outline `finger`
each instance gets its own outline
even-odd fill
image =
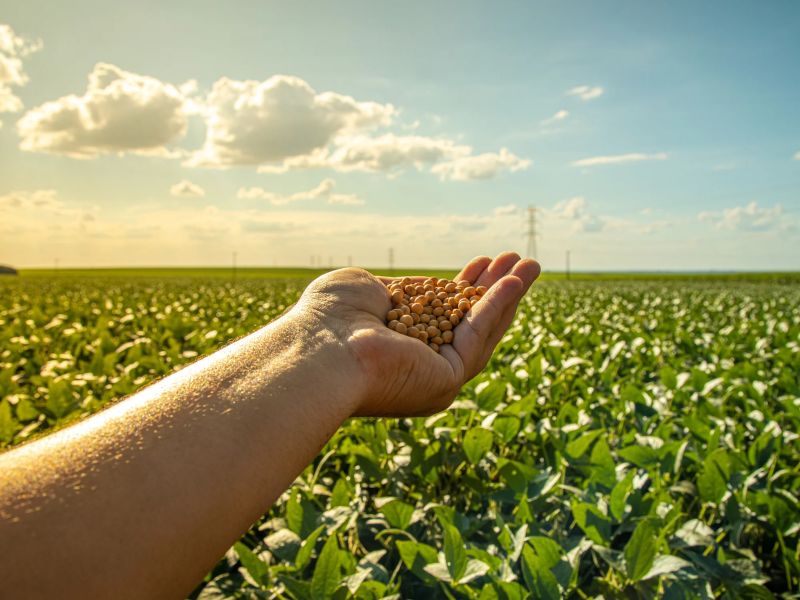
[[[465,380],[464,363],[458,352],[454,349],[452,344],[445,344],[440,347],[440,355],[448,361],[451,367],[453,380],[459,387]]]
[[[532,259],[523,259],[516,263],[510,271],[509,274],[517,277],[521,279],[525,288],[523,294],[529,289],[533,282],[537,279],[541,272],[541,267],[539,263]]]
[[[413,283],[420,283],[425,280],[429,278],[428,276],[412,276],[400,275],[392,277],[381,276],[377,276],[377,279],[386,285],[388,285],[394,282],[407,278]]]
[[[511,270],[520,260],[520,256],[514,252],[503,252],[496,257],[486,268],[474,284],[480,286],[490,287],[493,285]]]
[[[480,362],[485,354],[485,348],[492,334],[499,326],[508,307],[515,306],[525,289],[525,285],[521,279],[515,276],[509,275],[501,279],[472,307],[463,320],[456,328],[453,343],[454,348],[462,358],[468,376],[470,377],[484,366]]]
[[[507,306],[504,313],[497,323],[484,346],[485,349],[479,363],[484,366],[491,356],[496,346],[500,341],[513,321],[517,311],[520,302],[525,295],[532,284],[540,274],[541,268],[537,261],[530,259],[524,259],[517,263],[512,269],[510,274],[519,278],[524,284],[518,299],[514,302]]]
[[[472,259],[461,271],[455,278],[454,281],[467,280],[471,282],[476,282],[479,277],[492,261],[490,257],[484,256],[479,256]]]
[[[478,363],[481,369],[489,360],[498,344],[504,336],[511,325],[516,315],[520,302],[524,296],[525,292],[523,292],[518,300],[507,307],[504,313],[490,334],[488,339],[484,345],[484,351]]]

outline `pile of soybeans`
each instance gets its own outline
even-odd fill
[[[388,327],[397,332],[420,340],[438,353],[441,346],[452,342],[454,335],[453,330],[470,309],[487,291],[486,286],[474,286],[468,281],[464,280],[456,282],[445,279],[430,278],[420,282],[407,277],[393,281],[387,286],[394,307],[386,315]]]

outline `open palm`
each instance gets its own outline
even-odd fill
[[[494,258],[478,257],[465,266],[456,278],[489,288],[487,292],[456,327],[452,345],[442,345],[440,355],[420,341],[395,332],[386,327],[384,317],[392,305],[386,285],[391,279],[374,276],[361,269],[343,269],[331,272],[312,283],[303,295],[299,305],[316,314],[325,329],[333,332],[337,339],[346,346],[359,365],[363,379],[364,399],[355,414],[362,416],[409,416],[435,413],[449,406],[463,384],[477,374],[486,364],[494,349],[513,319],[518,303],[540,272],[539,264],[532,260],[521,260],[517,254],[508,252]],[[422,281],[426,276],[411,279]]]

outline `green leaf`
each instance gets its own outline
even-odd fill
[[[0,443],[6,444],[12,441],[14,435],[19,428],[18,423],[13,419],[11,408],[8,402],[4,399],[0,401]]]
[[[673,573],[683,569],[687,569],[692,567],[691,563],[679,557],[671,555],[660,555],[655,558],[650,569],[641,579],[645,580]]]
[[[317,525],[319,517],[319,512],[311,501],[300,494],[300,498],[298,501],[298,494],[292,493],[286,505],[286,519],[290,529],[301,537],[307,536],[314,530]]]
[[[541,536],[532,536],[529,540],[538,558],[545,568],[550,569],[556,565],[560,561],[564,551],[558,543],[549,538]]]
[[[571,459],[576,460],[582,457],[589,449],[595,441],[603,432],[603,430],[593,430],[580,436],[566,445],[566,453]]]
[[[434,562],[424,566],[424,570],[427,574],[436,579],[448,583],[452,583],[453,579],[447,565],[440,562]]]
[[[233,574],[226,573],[218,576],[211,580],[202,590],[197,596],[197,600],[226,600],[235,596],[244,583],[241,574],[237,573]]]
[[[519,493],[527,490],[528,485],[534,478],[536,474],[535,468],[520,462],[506,459],[502,459],[498,461],[498,474],[507,485],[514,491]]]
[[[309,582],[299,580],[284,574],[279,574],[278,577],[281,582],[296,600],[307,600],[311,595]]]
[[[347,477],[341,477],[335,484],[330,498],[329,505],[330,507],[349,506],[351,501],[352,494],[352,490],[346,478]]]
[[[526,545],[522,553],[522,570],[525,583],[533,598],[545,600],[558,600],[561,596],[557,580],[539,556],[537,556],[531,546]]]
[[[493,436],[492,432],[482,427],[476,427],[471,429],[464,435],[463,446],[464,452],[470,463],[475,464],[479,462],[492,446]]]
[[[293,560],[297,553],[301,545],[301,539],[295,533],[288,529],[284,528],[277,531],[264,538],[264,543],[268,550],[280,560],[289,561]]]
[[[492,410],[501,402],[506,398],[507,393],[506,384],[500,381],[490,381],[477,395],[476,402],[481,409],[486,410]]]
[[[302,570],[311,558],[317,539],[325,529],[325,525],[322,525],[309,535],[303,542],[295,558],[295,565],[298,570]]]
[[[674,391],[677,387],[677,374],[675,370],[669,366],[665,366],[660,369],[659,373],[659,377],[666,388]]]
[[[248,548],[239,541],[234,545],[234,549],[243,567],[259,585],[264,586],[269,585],[269,570],[268,565],[259,558]]]
[[[511,415],[500,415],[492,422],[491,429],[499,436],[503,443],[509,443],[513,441],[519,431],[521,426],[521,422],[519,418]]]
[[[310,586],[311,597],[315,600],[328,600],[331,598],[341,582],[341,575],[338,542],[336,536],[332,535],[326,541],[316,564]]]
[[[297,494],[292,492],[290,495],[286,505],[286,520],[289,527],[296,534],[301,535],[303,516],[303,509],[301,503],[297,498]]]
[[[601,545],[608,545],[611,533],[611,521],[596,506],[586,503],[574,502],[572,505],[572,511],[575,521],[578,525],[591,540]]]
[[[654,449],[648,446],[633,445],[624,448],[618,451],[619,456],[628,462],[643,468],[649,468],[658,464],[660,460],[659,453]]]
[[[617,521],[621,521],[625,514],[626,500],[632,488],[635,472],[632,470],[627,473],[625,477],[615,485],[611,492],[609,502],[609,507],[611,513]]]
[[[436,563],[438,560],[436,549],[426,544],[412,541],[401,540],[396,542],[396,546],[403,562],[412,573],[419,578],[425,581],[429,581],[431,576],[424,570],[427,565]]]
[[[465,547],[460,533],[456,527],[447,523],[442,523],[444,534],[444,549],[445,561],[449,574],[454,581],[458,581],[464,574],[467,566],[467,557]]]
[[[384,515],[391,526],[400,529],[406,529],[409,525],[414,511],[414,507],[398,499],[392,499],[392,500],[380,506],[379,511]]]
[[[730,461],[725,449],[718,449],[708,455],[704,461],[702,471],[697,479],[697,486],[701,499],[708,502],[718,503],[725,494],[730,474]]]
[[[706,547],[711,546],[714,542],[714,531],[702,521],[697,519],[690,519],[683,524],[676,532],[674,536],[679,542],[679,546],[687,547],[698,546]]]
[[[469,559],[464,572],[457,582],[459,585],[468,583],[484,575],[489,572],[490,566],[481,560],[475,559]]]
[[[77,404],[69,381],[61,379],[57,381],[51,380],[48,386],[48,391],[45,403],[46,409],[57,419],[64,417],[76,408]]]
[[[624,553],[628,578],[634,581],[640,580],[651,568],[656,555],[658,539],[657,533],[651,519],[646,519],[639,522],[625,548]]]
[[[30,421],[38,418],[39,414],[34,405],[28,398],[22,397],[16,407],[15,413],[18,420],[22,422]]]

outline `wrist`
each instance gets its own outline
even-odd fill
[[[318,397],[345,419],[356,414],[366,394],[367,382],[363,368],[351,345],[351,334],[347,327],[328,316],[302,305],[297,305],[265,329],[270,330],[268,343],[271,350],[278,350],[283,365],[297,375],[299,387],[314,390],[314,396]]]

